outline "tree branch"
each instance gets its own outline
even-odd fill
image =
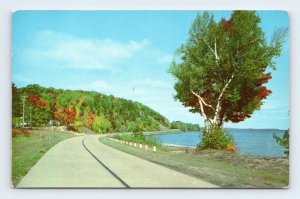
[[[211,105],[207,104],[201,96],[193,91],[191,91],[192,94],[196,96],[200,101],[201,99],[201,101],[203,104],[204,105],[213,109],[216,109]]]
[[[205,39],[206,38],[203,39],[204,41],[212,52],[214,54],[216,53],[214,51]]]
[[[235,74],[234,75],[234,72],[228,81],[223,88],[218,98],[217,105],[215,111],[214,119],[213,120],[213,124],[216,124],[219,112],[220,112],[221,108],[221,100],[230,83],[231,83],[233,79]]]
[[[219,58],[217,51],[217,47],[216,38],[215,39],[215,46],[214,44],[215,48],[215,54],[214,52],[216,60],[217,60],[218,62]]]
[[[219,57],[217,51],[217,46],[216,39],[215,37],[214,50],[212,48],[205,39],[204,37],[203,39],[204,41],[215,57],[215,61],[217,65],[218,66],[219,66],[219,62],[217,61],[219,61]]]
[[[205,105],[209,106],[211,105],[206,104],[202,98],[202,97],[193,91],[191,91],[193,95],[194,94],[198,99],[198,100],[200,107],[201,115],[202,115],[204,119],[206,132],[208,132],[209,128],[209,125],[212,123],[210,119],[208,119],[207,115],[205,113],[203,105],[205,104]]]

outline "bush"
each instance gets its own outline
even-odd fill
[[[216,126],[217,127],[213,127],[208,131],[210,132],[203,132],[203,136],[201,142],[197,147],[197,148],[202,149],[210,149],[227,150],[231,152],[235,152],[236,151],[233,137],[223,128]]]
[[[143,135],[143,136],[132,135],[124,134],[118,134],[113,136],[115,137],[113,138],[120,140],[131,142],[139,143],[144,144],[148,144],[150,146],[160,146],[160,143],[156,138],[152,137],[147,137]]]

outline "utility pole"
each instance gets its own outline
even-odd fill
[[[22,124],[22,128],[24,128],[25,118],[25,104],[26,96],[22,96],[23,106],[23,111]]]
[[[29,107],[30,111],[30,129],[32,129],[32,107]]]

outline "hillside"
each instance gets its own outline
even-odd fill
[[[25,123],[30,126],[30,114],[32,126],[45,126],[50,124],[53,125],[65,125],[71,130],[77,130],[81,127],[86,127],[100,133],[105,133],[114,131],[119,132],[133,131],[137,129],[140,129],[144,131],[156,131],[162,128],[167,129],[171,127],[170,123],[167,118],[150,108],[138,102],[115,97],[111,95],[108,96],[103,94],[91,91],[71,90],[66,90],[42,87],[35,84],[20,88],[17,88],[13,83],[12,92],[13,96],[12,101],[13,127],[19,127],[22,123],[22,103],[23,96],[26,96],[25,101]]]

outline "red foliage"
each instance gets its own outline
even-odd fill
[[[85,125],[89,128],[91,128],[94,121],[96,117],[92,112],[89,112],[85,120]]]
[[[74,107],[70,107],[66,109],[66,125],[69,126],[73,126],[75,121],[75,119],[76,111]]]
[[[28,97],[28,101],[36,106],[41,108],[46,106],[46,102],[41,99],[38,94],[32,93],[34,94],[30,94]]]
[[[268,73],[266,74],[262,77],[258,79],[258,81],[257,85],[259,86],[263,84],[268,82],[272,77],[271,73]]]
[[[64,111],[63,110],[61,107],[56,107],[56,111],[54,112],[54,116],[55,120],[57,120],[61,122],[64,122],[62,120]]]
[[[232,17],[228,20],[222,19],[222,22],[224,26],[225,30],[231,30],[233,23],[233,17]]]
[[[261,99],[265,99],[266,97],[272,93],[272,91],[267,89],[267,88],[263,86],[264,87],[261,87],[257,96]]]
[[[232,152],[230,153],[235,153],[236,152],[236,148],[231,144],[228,144],[227,147],[227,151]]]

